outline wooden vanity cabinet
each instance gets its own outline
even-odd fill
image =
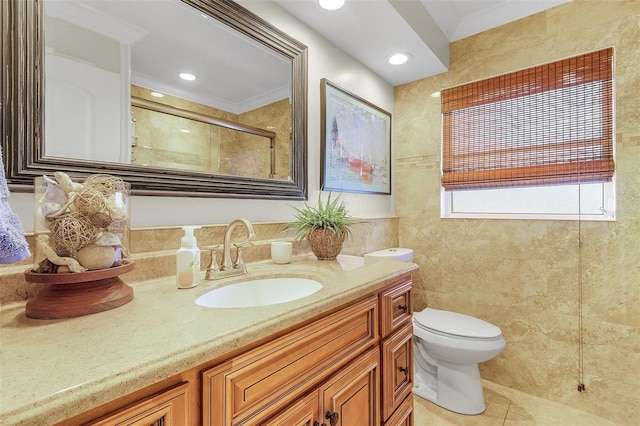
[[[388,282],[381,290],[335,311],[321,316],[267,342],[224,360],[213,360],[67,420],[58,425],[129,426],[246,426],[250,425],[283,426],[413,426],[413,404],[411,389],[413,384],[412,307],[412,281],[409,273]]]
[[[411,392],[413,384],[412,307],[412,283],[408,275],[391,282],[380,292],[326,316],[203,372],[203,425],[214,426],[259,425],[298,426],[367,426],[389,424],[396,418],[399,425],[407,419],[413,422]],[[397,410],[408,407],[412,409],[397,415]]]

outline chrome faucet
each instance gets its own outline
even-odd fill
[[[237,253],[236,263],[234,264],[231,259],[231,235],[236,226],[242,224],[246,227],[248,234],[248,239],[252,241],[255,237],[255,233],[252,225],[248,220],[240,218],[242,219],[235,219],[227,225],[224,236],[223,255],[223,261],[221,266],[221,270],[234,269],[245,265],[241,256],[240,245],[236,245]]]
[[[242,248],[252,243],[246,242],[233,244],[236,248],[236,258],[234,263],[231,258],[231,237],[235,227],[242,224],[246,227],[248,234],[248,239],[252,241],[255,237],[255,233],[252,225],[247,219],[235,219],[227,225],[224,236],[223,253],[222,265],[218,266],[217,261],[217,253],[220,246],[215,246],[211,247],[212,254],[211,257],[211,262],[206,271],[205,280],[213,280],[238,275],[243,275],[247,273],[247,269],[242,256]]]

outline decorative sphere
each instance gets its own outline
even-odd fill
[[[114,247],[108,246],[99,246],[94,244],[90,244],[78,250],[76,258],[79,263],[88,270],[96,270],[109,268],[114,264],[116,257],[116,251]]]

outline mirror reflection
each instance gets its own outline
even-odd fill
[[[44,5],[45,128],[44,155],[54,157],[132,164],[144,168],[163,168],[247,177],[287,180],[291,178],[292,96],[292,60],[184,3],[172,0],[136,1],[80,0],[45,0]]]
[[[98,173],[106,173],[126,179],[135,195],[183,196],[302,200],[307,195],[307,47],[231,0],[159,0],[131,1],[128,13],[135,16],[135,7],[150,6],[155,15],[148,14],[140,23],[128,26],[107,16],[106,11],[96,14],[97,5],[112,7],[125,1],[87,0],[2,0],[0,4],[2,39],[0,101],[2,118],[0,132],[6,179],[12,191],[32,192],[35,177],[62,171],[79,178]],[[212,172],[188,167],[174,158],[157,165],[134,164],[135,111],[131,96],[137,87],[157,91],[174,100],[202,106],[203,110],[191,111],[181,104],[177,107],[154,100],[153,109],[168,114],[180,109],[178,117],[259,135],[265,132],[273,142],[250,142],[250,151],[260,150],[258,176],[241,176],[228,173],[248,174],[246,169],[231,166]],[[134,73],[133,41],[145,39],[145,24],[156,19],[155,14],[174,16],[165,6],[179,7],[194,18],[223,29],[220,39],[201,38],[189,27],[174,32],[161,43],[161,51],[149,52],[149,69]],[[86,72],[72,74],[78,78],[48,84],[44,68],[51,69],[52,57],[63,58],[63,63],[104,70],[96,81],[85,82]],[[212,163],[223,165],[225,156],[234,157],[228,163],[242,161],[230,145],[215,147],[207,146],[195,148]],[[50,19],[67,28],[69,22],[92,22],[91,26],[61,32],[62,41],[52,41],[46,48],[44,25]],[[196,80],[180,80],[172,86],[153,71],[165,70],[167,64],[196,76]],[[278,117],[270,111],[268,120],[244,123],[245,118],[257,119],[247,111],[259,110],[275,105],[289,113]],[[275,155],[272,177],[262,170],[264,146],[273,143],[277,145],[268,154]],[[215,65],[203,60],[226,50],[236,36],[241,40],[231,55]],[[63,11],[53,12],[45,18],[45,3],[59,9],[68,4],[78,19],[62,19]],[[99,97],[87,93],[86,87],[111,97],[108,108],[94,101]],[[191,62],[183,62],[162,53],[183,50]],[[272,71],[268,63],[286,63],[286,71]],[[273,74],[288,76],[281,83],[268,86],[264,82],[277,79]],[[220,119],[204,107],[226,112]],[[270,87],[263,96],[258,96],[255,87]],[[253,51],[247,55],[242,48],[243,44],[253,45]],[[117,34],[107,43],[103,34],[110,31]],[[155,149],[160,136],[153,135],[151,146]],[[170,146],[158,146],[157,152],[173,150]],[[181,33],[183,38],[173,48],[169,48]],[[102,18],[90,20],[86,10]],[[191,151],[183,150],[175,154],[176,159]],[[232,140],[238,136],[221,136],[220,140]],[[186,90],[199,83],[205,83],[196,90]],[[136,97],[147,101],[146,95],[138,93]],[[211,98],[226,102],[210,103]]]
[[[174,167],[188,170],[223,173],[241,176],[288,179],[289,149],[290,143],[279,143],[276,132],[243,125],[219,119],[212,116],[176,108],[132,95],[132,148],[131,163],[145,166]],[[280,108],[288,108],[288,102],[280,102]],[[277,110],[278,105],[269,105],[269,111]],[[289,117],[285,114],[279,114],[285,120]],[[286,128],[291,123],[285,123],[281,128]],[[267,129],[275,127],[266,124]]]

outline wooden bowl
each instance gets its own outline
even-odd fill
[[[36,296],[26,303],[26,315],[31,318],[40,319],[58,319],[76,317],[109,310],[123,305],[134,299],[133,289],[121,280],[119,275],[129,272],[135,268],[133,262],[121,266],[105,269],[75,273],[63,273],[59,274],[37,273],[30,270],[25,271],[25,281],[43,285]]]

